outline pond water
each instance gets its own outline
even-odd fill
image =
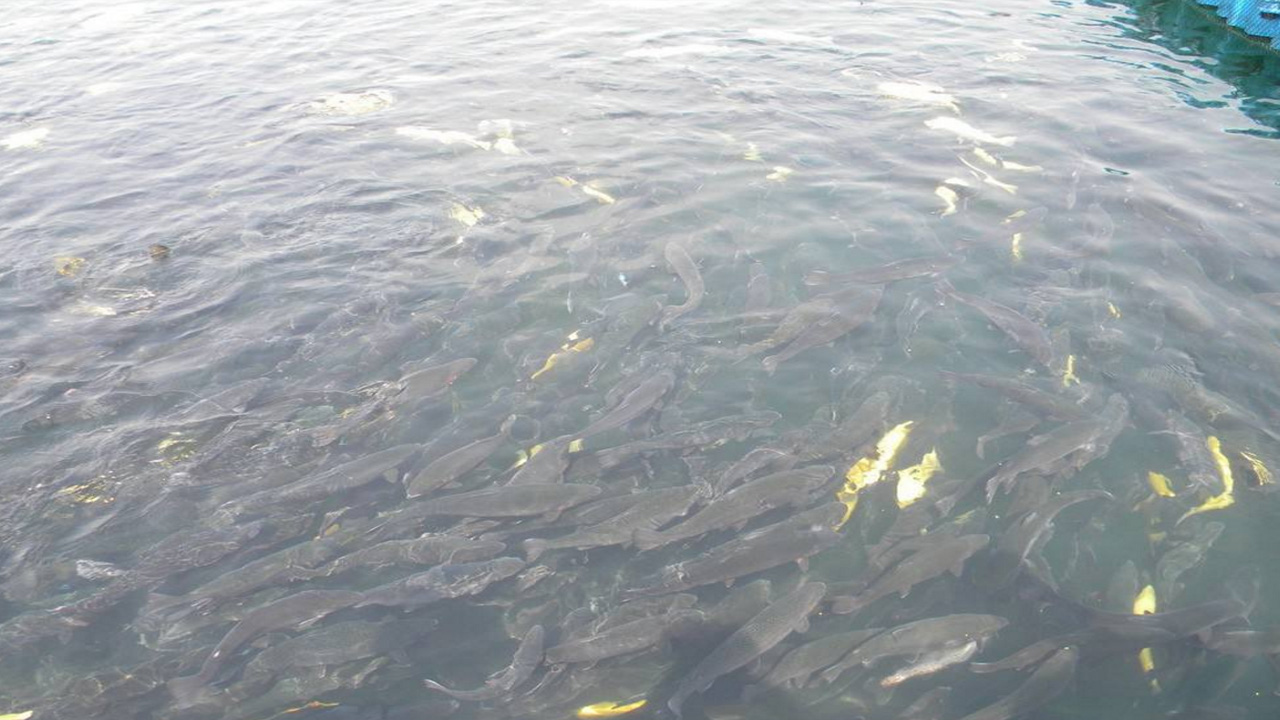
[[[1275,718],[1280,709],[1271,663],[1280,649],[1280,540],[1274,474],[1280,467],[1280,56],[1188,2],[731,2],[138,2],[10,0],[0,41],[0,397],[0,711],[36,718],[784,718]]]

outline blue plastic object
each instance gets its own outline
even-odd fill
[[[1280,50],[1280,0],[1196,0],[1199,4],[1215,8],[1218,15],[1231,25],[1250,35],[1270,40],[1272,48]]]

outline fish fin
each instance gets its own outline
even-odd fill
[[[532,539],[526,539],[523,543],[524,548],[528,562],[532,563],[546,550],[548,544],[546,540],[530,538]]]
[[[654,530],[643,528],[636,528],[632,534],[632,542],[640,551],[645,551],[654,549],[666,544],[666,540],[661,533]]]

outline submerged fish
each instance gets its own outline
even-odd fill
[[[938,283],[939,292],[945,296],[974,308],[984,315],[990,322],[1002,331],[1030,356],[1039,363],[1047,368],[1051,365],[1053,353],[1051,344],[1048,334],[1043,327],[1009,307],[977,296],[957,291],[947,281]]]
[[[956,99],[953,95],[946,93],[942,87],[928,83],[918,82],[884,82],[877,85],[877,90],[884,96],[898,99],[902,99],[932,105],[938,105],[946,107],[957,113],[960,112]]]
[[[366,591],[355,607],[364,607],[373,605],[400,606],[412,610],[443,600],[481,593],[492,584],[513,576],[526,566],[520,558],[502,557],[486,561],[441,565],[426,571]]]
[[[1032,712],[1046,704],[1066,689],[1073,679],[1080,651],[1074,647],[1068,646],[1058,650],[1038,667],[1024,683],[1004,698],[986,707],[965,716],[962,720],[1006,720]]]
[[[437,690],[457,699],[476,702],[498,698],[512,691],[531,678],[534,672],[543,661],[545,632],[541,625],[535,625],[526,634],[517,648],[512,660],[506,669],[485,682],[483,687],[472,690],[454,690],[432,680],[424,680],[424,684],[429,688]]]
[[[974,614],[958,614],[924,619],[886,630],[856,647],[852,652],[823,672],[823,679],[833,681],[848,669],[860,666],[870,666],[885,658],[896,657],[912,657],[974,643],[981,644],[1008,625],[1008,620],[997,616]]]
[[[808,618],[822,600],[826,592],[826,585],[817,581],[802,585],[792,592],[776,601],[744,624],[718,646],[685,676],[667,703],[672,712],[679,718],[684,703],[689,696],[707,690],[718,678],[746,665],[778,644],[794,631],[805,632],[808,628]]]
[[[950,117],[942,116],[925,121],[925,125],[931,129],[949,132],[963,139],[978,143],[993,144],[1003,146],[1011,146],[1016,142],[1016,137],[1012,136],[997,137],[978,129],[959,119]]]
[[[855,596],[836,597],[832,599],[832,613],[847,614],[856,612],[879,599],[896,593],[904,598],[916,585],[949,572],[958,578],[963,572],[965,563],[974,555],[989,544],[990,538],[986,535],[969,535],[956,538],[941,538],[933,544],[917,552],[887,571],[864,591]]]
[[[695,263],[683,246],[675,242],[670,242],[665,246],[664,255],[668,263],[684,284],[686,289],[686,301],[678,306],[667,306],[664,310],[659,324],[664,327],[679,317],[695,310],[701,305],[705,292],[705,288],[702,276]]]
[[[961,258],[953,255],[942,255],[903,259],[880,266],[841,273],[834,273],[823,270],[812,270],[804,276],[804,284],[813,286],[834,283],[884,284],[901,280],[936,275],[953,267],[961,262]]]

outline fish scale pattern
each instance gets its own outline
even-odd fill
[[[1270,40],[1270,45],[1273,49],[1280,50],[1280,0],[1195,0],[1201,5],[1214,8],[1217,14],[1228,23],[1250,35]]]

